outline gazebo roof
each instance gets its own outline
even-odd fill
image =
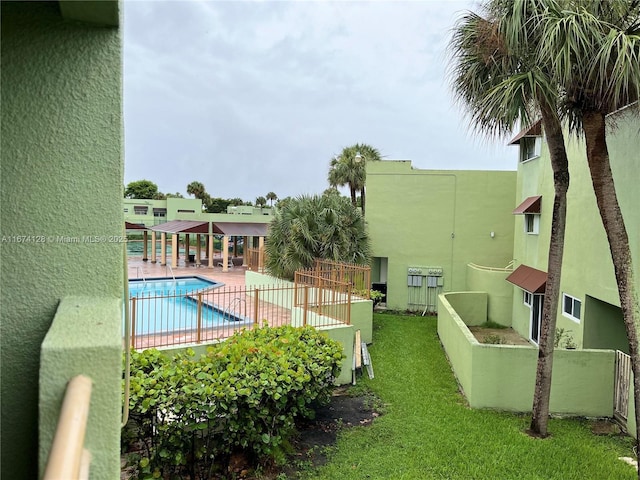
[[[198,233],[205,234],[209,233],[209,223],[211,222],[205,221],[183,220],[174,220],[151,227],[150,230],[154,231],[174,234],[175,233]]]
[[[229,236],[258,236],[263,237],[267,235],[268,223],[223,222],[213,222],[213,232],[217,234],[221,234]]]

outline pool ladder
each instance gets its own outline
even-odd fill
[[[246,315],[246,313],[247,308],[246,303],[246,299],[245,299],[241,297],[235,297],[232,301],[225,309],[223,312],[222,317],[223,321],[226,317],[229,320],[231,320],[231,308],[237,303],[244,303],[244,310]]]
[[[144,271],[143,271],[142,267],[138,266],[136,268],[136,274],[137,278],[141,278],[140,277],[143,279],[143,283],[146,284],[146,279],[144,275]]]
[[[165,266],[165,276],[167,276],[167,268],[171,273],[171,275],[174,281],[176,280],[175,277],[174,273],[172,269],[171,265],[167,264]]]

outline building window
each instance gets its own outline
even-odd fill
[[[579,322],[581,317],[581,301],[573,296],[563,293],[563,315],[575,321]]]
[[[539,226],[540,214],[524,214],[524,229],[525,233],[529,234],[533,234],[537,235],[539,232]]]
[[[178,209],[177,212],[180,213],[195,213],[195,210]]]
[[[128,211],[128,208],[124,208],[124,213],[128,213],[129,209]]]
[[[147,215],[148,209],[148,207],[144,206],[134,206],[134,214],[137,215]]]
[[[523,290],[523,303],[528,306],[531,307],[532,303],[532,297],[533,297],[532,293],[529,292],[525,290]]]
[[[541,137],[525,137],[520,140],[520,161],[525,162],[539,157],[541,148]]]

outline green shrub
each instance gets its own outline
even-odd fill
[[[236,334],[225,342],[209,348],[207,354],[196,360],[192,350],[169,357],[155,350],[132,353],[130,399],[130,421],[123,437],[130,442],[138,439],[137,478],[150,478],[168,475],[186,475],[190,478],[209,478],[210,472],[217,466],[224,467],[226,459],[233,451],[244,450],[255,458],[281,460],[297,417],[313,417],[315,404],[329,401],[334,381],[339,372],[342,356],[342,346],[310,327],[299,328],[287,327],[261,328]]]

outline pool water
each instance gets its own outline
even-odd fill
[[[222,284],[200,277],[182,277],[158,279],[149,279],[145,281],[141,279],[129,280],[129,297],[137,297],[141,295],[148,296],[170,295],[191,293],[220,286]]]
[[[136,297],[135,312],[131,309],[132,318],[135,323],[135,335],[143,335],[165,333],[174,333],[197,329],[198,301],[188,295],[220,286],[222,284],[198,277],[178,277],[174,279],[129,280],[130,299]],[[202,328],[248,325],[252,322],[244,317],[240,317],[229,311],[222,311],[218,308],[202,303]]]

